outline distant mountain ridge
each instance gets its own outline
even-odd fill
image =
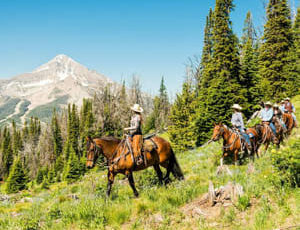
[[[32,115],[37,116],[43,120],[49,120],[50,110],[52,111],[54,107],[61,109],[69,103],[81,104],[83,98],[88,98],[92,96],[94,91],[98,89],[100,85],[105,85],[109,83],[116,84],[110,79],[102,74],[96,72],[87,68],[64,54],[60,54],[53,58],[53,59],[37,68],[31,72],[18,75],[8,80],[0,80],[0,126],[8,122],[12,119],[16,119],[19,123]]]

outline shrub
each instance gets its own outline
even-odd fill
[[[247,195],[243,195],[245,196],[242,196],[238,198],[237,207],[240,211],[245,211],[250,205],[250,199]]]
[[[23,166],[19,158],[16,158],[14,161],[12,168],[12,169],[10,172],[8,179],[7,178],[6,191],[8,193],[15,193],[26,188],[27,178],[24,171]]]
[[[282,183],[290,185],[294,187],[299,187],[300,185],[300,140],[298,139],[293,143],[286,149],[279,151],[272,155],[272,163],[275,167],[279,174],[281,179]]]

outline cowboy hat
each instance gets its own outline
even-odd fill
[[[283,100],[287,101],[290,101],[290,98],[288,97]]]
[[[278,108],[279,108],[279,106],[276,102],[273,106],[273,107]]]
[[[136,111],[134,112],[142,113],[143,112],[143,108],[138,104],[134,104],[131,108],[131,110]]]
[[[269,101],[264,104],[267,105],[272,106],[272,103]]]
[[[284,99],[283,101],[282,99],[280,103],[282,104],[285,103]]]
[[[242,107],[237,104],[234,104],[231,108],[239,110],[242,110]]]

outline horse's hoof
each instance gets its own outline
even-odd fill
[[[166,185],[170,183],[171,182],[170,178],[165,178],[164,181],[165,186]]]
[[[139,197],[139,193],[137,192],[134,193],[134,194],[137,199]]]

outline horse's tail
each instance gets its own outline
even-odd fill
[[[178,163],[177,159],[174,153],[172,147],[171,149],[171,153],[170,164],[172,164],[172,167],[171,171],[175,178],[180,180],[184,180],[184,176],[181,169],[179,164]]]

